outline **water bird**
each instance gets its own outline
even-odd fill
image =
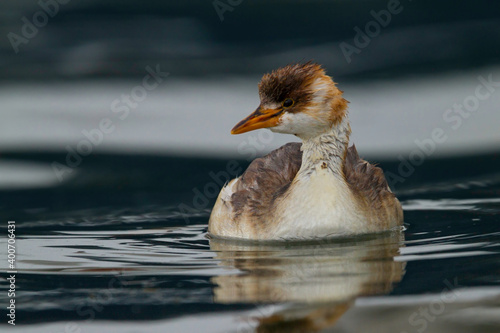
[[[260,158],[255,159],[241,176],[232,180],[222,188],[211,213],[208,229],[209,234],[213,237],[256,240],[312,239],[379,232],[400,227],[403,222],[403,211],[400,203],[389,187],[381,168],[375,166],[360,158],[354,145],[349,147],[351,129],[348,117],[348,101],[343,98],[343,92],[321,66],[311,62],[287,65],[264,75],[258,85],[260,104],[257,109],[233,128],[230,134],[239,134],[266,127],[276,133],[292,134],[301,139],[302,143],[289,143]]]

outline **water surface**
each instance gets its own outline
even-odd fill
[[[474,156],[444,160],[430,160],[396,190],[404,206],[406,230],[351,238],[272,244],[259,244],[217,241],[206,238],[207,223],[213,198],[204,206],[194,207],[195,189],[211,181],[209,170],[222,170],[227,160],[175,158],[143,156],[95,155],[81,168],[77,177],[61,185],[42,184],[37,188],[5,187],[0,192],[4,220],[16,220],[17,247],[17,323],[27,332],[62,332],[77,329],[83,332],[174,332],[204,329],[209,332],[288,332],[293,330],[345,332],[377,331],[412,332],[439,332],[498,331],[500,307],[500,233],[498,226],[500,207],[500,178],[497,155]],[[5,156],[19,164],[4,167],[5,173],[20,172],[19,165],[34,161],[42,166],[59,156],[55,154],[12,154]],[[386,161],[381,164],[388,172],[397,170],[397,161]],[[186,204],[192,210],[182,213],[179,204]],[[446,176],[436,176],[436,170],[446,169]],[[0,247],[6,249],[6,237],[2,237]],[[470,165],[477,165],[473,176],[468,169]],[[1,302],[7,302],[6,293],[1,293]],[[193,174],[188,180],[181,174]],[[427,309],[428,315],[420,313],[421,309]]]

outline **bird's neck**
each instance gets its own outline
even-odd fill
[[[324,170],[326,169],[335,175],[343,179],[344,177],[344,167],[351,130],[347,114],[339,123],[332,126],[331,130],[309,138],[303,138],[302,151],[303,151],[302,162],[299,174],[302,177],[308,177],[318,170]]]

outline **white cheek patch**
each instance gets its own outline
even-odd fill
[[[280,119],[280,123],[276,126],[270,129],[274,132],[281,133],[296,134],[300,136],[309,133],[314,132],[318,129],[322,128],[321,124],[318,120],[313,117],[303,113],[284,113]]]

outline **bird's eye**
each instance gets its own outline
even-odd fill
[[[294,100],[289,98],[286,99],[282,102],[282,106],[286,108],[290,107],[294,105]]]

